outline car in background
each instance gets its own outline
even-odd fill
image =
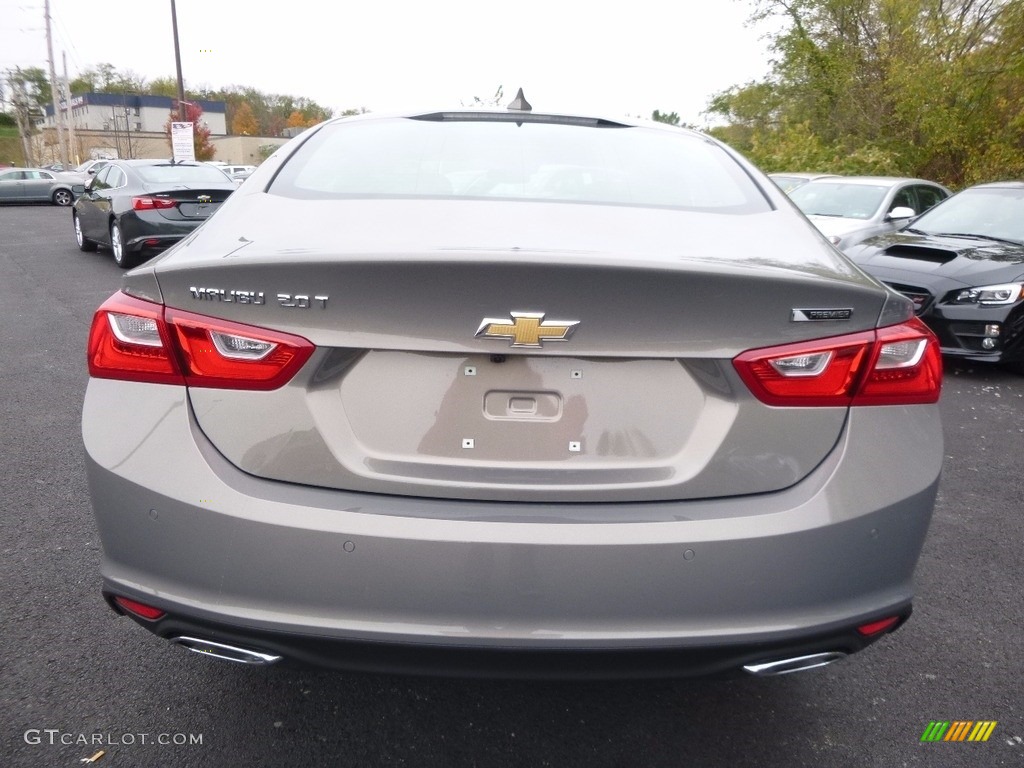
[[[1024,181],[1008,181],[978,185],[964,190],[914,220],[909,228],[870,239],[846,252],[851,259],[863,269],[913,301],[918,316],[938,335],[944,355],[970,360],[1001,363],[1024,373]]]
[[[47,202],[60,206],[70,206],[78,195],[84,191],[84,181],[75,175],[61,173],[40,168],[10,168],[0,170],[0,203],[12,203]]]
[[[911,613],[913,572],[928,528],[943,459],[940,413],[941,355],[909,300],[867,276],[821,237],[778,188],[729,146],[696,132],[646,121],[533,111],[520,93],[508,109],[454,109],[347,117],[321,123],[275,152],[198,230],[168,253],[131,271],[92,319],[82,428],[91,499],[103,547],[103,591],[110,606],[159,636],[208,657],[258,665],[286,660],[362,670],[565,677],[776,674],[820,667],[860,650],[901,625]]]
[[[811,181],[826,178],[834,178],[839,175],[836,174],[805,172],[779,172],[767,174],[782,190],[788,194],[797,188]]]
[[[250,165],[225,165],[220,168],[230,177],[237,182],[240,183],[250,176],[256,170],[256,166]]]
[[[870,237],[897,229],[952,194],[950,190],[940,184],[922,179],[872,176],[817,179],[791,191],[790,197],[818,229],[840,250],[845,250]]]
[[[94,175],[113,160],[110,158],[99,158],[97,159],[91,159],[82,163],[78,167],[74,168],[72,172],[86,177]]]
[[[75,235],[79,248],[84,251],[95,251],[98,246],[109,247],[118,266],[129,269],[143,259],[176,243],[209,218],[237,187],[220,170],[201,163],[178,163],[168,160],[110,160],[86,183],[84,192],[75,203],[72,214]]]

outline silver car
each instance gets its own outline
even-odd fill
[[[84,181],[77,176],[39,168],[13,168],[0,169],[0,203],[10,203],[47,202],[60,206],[70,206],[78,195],[84,191]]]
[[[921,179],[894,177],[863,176],[827,178],[814,180],[788,191],[793,201],[834,245],[844,251],[871,237],[893,231],[907,224],[910,219],[926,211],[952,194],[950,190],[937,183]]]
[[[806,172],[776,172],[767,174],[781,189],[787,193],[792,193],[792,191],[805,184],[815,180],[827,178],[839,178],[837,174]]]
[[[126,274],[123,288],[96,311],[88,343],[89,379],[82,424],[91,496],[103,545],[102,589],[112,608],[165,639],[205,655],[254,665],[286,660],[351,669],[477,675],[595,676],[775,674],[822,666],[863,648],[902,624],[911,613],[913,572],[929,525],[943,453],[939,410],[941,360],[936,338],[914,315],[911,302],[867,276],[821,239],[775,184],[726,146],[700,134],[658,124],[534,112],[519,98],[509,108],[360,116],[324,122],[274,153],[203,226],[164,255]]]

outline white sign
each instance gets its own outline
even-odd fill
[[[194,123],[190,122],[171,122],[171,135],[173,158],[176,162],[188,161],[195,162],[194,139],[193,141],[194,127]]]

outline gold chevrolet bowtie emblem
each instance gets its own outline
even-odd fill
[[[580,321],[568,321],[544,320],[544,313],[510,311],[511,322],[501,318],[485,318],[476,333],[475,337],[492,338],[511,338],[511,347],[541,348],[543,341],[565,341],[572,335]]]

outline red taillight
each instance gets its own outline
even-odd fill
[[[942,377],[941,354],[936,336],[917,317],[900,324],[853,334],[748,351],[734,358],[734,366],[753,394],[761,401],[774,406],[835,406],[934,403],[939,399]]]
[[[89,335],[87,356],[90,375],[99,378],[112,378],[157,383],[184,384],[177,358],[171,351],[171,339],[163,319],[163,306],[118,293],[106,301],[95,313]]]
[[[176,200],[165,198],[150,196],[137,196],[132,198],[132,209],[138,211],[174,208],[177,204]]]
[[[171,329],[182,358],[186,385],[191,386],[272,390],[284,385],[306,361],[313,351],[313,345],[301,337],[226,321],[168,308],[165,312],[165,317]]]
[[[111,297],[95,313],[89,338],[88,353],[89,372],[94,377],[204,387],[262,390],[277,389],[291,379],[313,352],[313,344],[301,337],[174,309],[119,293]]]
[[[161,609],[120,596],[114,596],[114,601],[117,605],[126,611],[141,618],[152,621],[162,618],[166,613]]]
[[[871,366],[863,383],[854,400],[853,405],[876,405],[934,403],[939,399],[942,381],[942,359],[938,340],[922,321],[915,317],[905,323],[876,329],[877,340]]]

